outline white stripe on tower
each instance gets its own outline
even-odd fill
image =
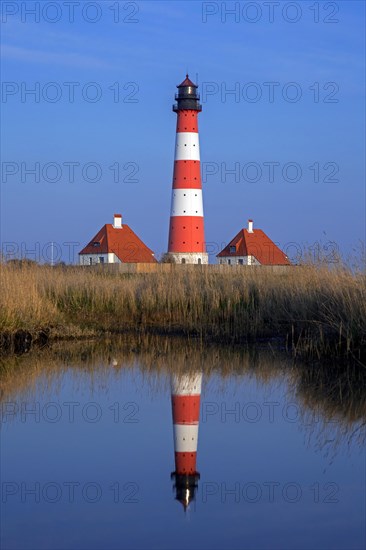
[[[172,195],[171,216],[203,216],[202,194],[202,190],[196,189],[174,189]]]
[[[200,161],[199,138],[198,133],[192,132],[181,132],[176,134],[176,135],[175,161],[183,160]]]

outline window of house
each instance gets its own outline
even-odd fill
[[[228,264],[231,265],[231,259],[228,259]]]
[[[96,241],[94,241],[93,244],[94,247],[99,247],[100,246],[100,242]]]
[[[99,263],[104,264],[104,260],[105,260],[103,256],[102,256],[100,257],[99,258]]]
[[[93,263],[93,261],[92,257],[89,257],[89,265],[92,265]]]
[[[198,264],[201,264],[201,258],[198,258]]]
[[[236,246],[230,246],[230,253],[235,253],[236,251]]]
[[[243,265],[243,259],[239,259],[238,262],[239,265]]]
[[[184,259],[183,257],[181,263],[184,264],[186,263],[185,257]]]

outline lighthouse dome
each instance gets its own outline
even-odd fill
[[[188,74],[186,74],[186,77],[181,84],[177,85],[177,88],[186,87],[192,87],[197,88],[198,86],[191,81]]]

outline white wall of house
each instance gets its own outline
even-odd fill
[[[79,265],[95,265],[105,263],[121,263],[118,257],[113,253],[109,253],[105,254],[79,254]]]
[[[219,258],[219,264],[236,265],[261,265],[260,263],[254,256],[250,255],[251,256],[233,256],[223,257]]]

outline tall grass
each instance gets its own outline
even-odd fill
[[[338,355],[345,353],[361,357],[366,348],[366,279],[363,273],[353,273],[342,267],[334,269],[311,265],[288,269],[279,273],[259,268],[251,268],[217,271],[208,268],[194,269],[175,269],[170,273],[157,273],[125,275],[114,271],[83,268],[53,268],[45,266],[31,266],[15,267],[4,264],[0,269],[0,333],[13,333],[21,329],[33,333],[40,329],[51,328],[51,335],[78,334],[84,331],[115,331],[136,330],[199,335],[204,338],[233,343],[262,338],[279,337],[296,353],[306,353],[317,357]]]

